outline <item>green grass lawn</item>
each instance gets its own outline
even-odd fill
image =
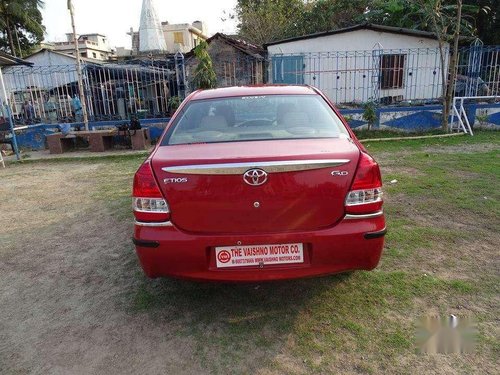
[[[357,272],[320,278],[247,285],[207,284],[164,279],[149,280],[145,278],[134,259],[120,278],[133,280],[132,285],[116,300],[133,319],[150,321],[167,336],[189,341],[193,352],[186,369],[198,367],[212,373],[260,373],[265,374],[298,373],[361,373],[365,374],[442,373],[484,374],[496,372],[500,355],[498,317],[499,311],[500,175],[500,132],[482,131],[473,136],[372,143],[364,144],[382,166],[388,232],[383,256],[379,268],[370,272]],[[429,313],[472,317],[477,322],[478,338],[476,353],[427,355],[418,353],[415,336],[418,318]],[[107,213],[126,225],[131,221],[130,204],[131,177],[144,157],[101,158],[99,168],[89,178],[93,180],[92,201],[105,205]],[[56,166],[70,164],[72,169],[95,160],[44,162]],[[13,167],[12,171],[19,171],[37,163],[28,161]],[[119,256],[133,259],[132,248],[129,244]]]
[[[498,260],[499,220],[500,132],[479,132],[476,136],[377,143],[367,144],[367,148],[379,161],[382,167],[387,201],[385,207],[388,229],[385,252],[380,267],[372,272],[361,272],[318,279],[261,285],[258,289],[236,286],[226,287],[173,282],[175,286],[172,294],[172,281],[146,282],[137,296],[137,309],[161,309],[179,299],[193,308],[197,323],[186,332],[198,338],[200,355],[215,372],[226,371],[231,364],[221,360],[236,353],[242,361],[253,348],[278,348],[290,359],[268,363],[279,372],[303,372],[357,371],[369,373],[392,372],[413,372],[414,365],[429,360],[424,355],[416,354],[415,329],[418,317],[428,313],[453,314],[472,317],[487,324],[479,326],[479,357],[452,356],[457,372],[469,373],[493,368],[498,354],[498,337],[489,328],[497,318],[498,305],[499,287]],[[216,332],[206,333],[205,326],[218,325]],[[483,242],[490,246],[483,254],[477,242]],[[428,362],[423,369],[431,369],[434,365]],[[218,360],[210,360],[216,352]],[[439,359],[446,362],[444,354]]]

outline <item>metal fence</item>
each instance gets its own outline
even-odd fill
[[[359,103],[371,101],[379,101],[383,104],[414,100],[425,100],[439,98],[442,92],[442,67],[440,62],[439,51],[435,49],[376,49],[361,51],[342,51],[270,56],[269,75],[271,82],[277,83],[309,84],[319,88],[333,101],[338,104]]]
[[[447,71],[449,51],[445,51],[445,61],[443,66],[438,48],[402,49],[389,49],[375,48],[372,50],[270,55],[264,60],[260,58],[214,60],[213,64],[217,74],[217,82],[220,87],[238,85],[266,83],[309,84],[318,87],[337,105],[357,105],[371,101],[384,105],[438,103],[443,93],[443,71]],[[184,97],[188,90],[189,73],[193,68],[179,53],[174,59],[124,62],[103,64],[83,63],[84,89],[90,121],[117,120],[127,119],[134,115],[140,118],[160,118],[169,116],[173,96]],[[78,90],[76,69],[74,65],[57,65],[57,66],[11,67],[4,69],[4,77],[15,123],[51,123],[76,121],[78,112]],[[479,41],[459,51],[458,76],[455,86],[455,96],[500,95],[500,46],[483,46]]]
[[[471,47],[460,50],[458,64],[458,71],[457,82],[455,88],[455,96],[500,96],[500,46],[485,46],[479,41],[475,41]]]
[[[336,104],[357,104],[372,101],[385,105],[400,103],[414,104],[438,102],[443,94],[443,71],[447,73],[450,54],[449,49],[444,49],[444,64],[442,63],[439,48],[399,49],[381,49],[375,48],[371,50],[291,54],[277,54],[269,56],[268,81],[274,83],[297,84],[308,84],[318,87]],[[500,87],[500,46],[484,46],[477,42],[470,46],[459,50],[458,76],[455,87],[457,97],[464,94],[468,96],[485,95],[498,95]]]
[[[142,118],[160,118],[167,117],[170,111],[170,97],[177,95],[178,87],[176,80],[175,67],[173,69],[164,62],[138,62],[124,64],[111,63],[107,64],[84,64],[83,71],[84,92],[90,121],[122,120],[129,118],[133,115]],[[81,105],[78,96],[77,72],[75,65],[57,65],[53,66],[37,66],[33,67],[19,66],[5,69],[4,78],[15,122],[24,124],[69,122],[77,121]]]

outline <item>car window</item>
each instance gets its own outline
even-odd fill
[[[194,100],[186,105],[162,141],[162,145],[260,140],[314,138],[327,138],[350,137],[348,132],[341,121],[335,113],[319,95],[270,95],[266,96],[247,96],[201,100]]]

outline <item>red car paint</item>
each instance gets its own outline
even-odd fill
[[[383,248],[385,227],[381,198],[377,199],[381,185],[379,167],[358,141],[344,120],[328,99],[316,89],[308,86],[275,86],[236,87],[195,92],[188,96],[171,120],[162,136],[164,138],[185,106],[192,101],[224,98],[281,95],[315,95],[321,97],[335,112],[346,127],[349,137],[339,138],[304,138],[161,145],[161,141],[136,174],[133,197],[165,199],[169,207],[168,213],[135,211],[136,220],[134,242],[144,272],[150,277],[170,276],[198,280],[231,281],[258,281],[294,278],[321,275],[359,269],[371,270],[377,266]],[[217,247],[303,243],[303,263],[267,264],[263,262],[254,265],[218,268],[215,248]],[[267,180],[260,186],[251,186],[245,182],[242,173],[221,174],[191,171],[187,174],[174,168],[214,165],[231,168],[236,165],[296,163],[302,168],[310,162],[319,163],[331,160],[347,160],[341,167],[319,167],[274,173],[266,166],[259,168],[267,172]],[[362,190],[365,197],[374,196],[374,202],[346,206],[348,192]],[[219,253],[219,262],[228,262],[228,253]]]

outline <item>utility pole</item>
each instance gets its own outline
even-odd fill
[[[77,66],[78,84],[80,96],[80,101],[82,106],[82,110],[83,120],[85,126],[85,130],[88,131],[89,129],[87,110],[85,96],[83,88],[82,74],[81,65],[81,58],[79,50],[78,38],[77,38],[75,25],[74,18],[74,8],[71,0],[67,0],[67,6],[70,13],[73,33],[73,37],[75,48]]]

